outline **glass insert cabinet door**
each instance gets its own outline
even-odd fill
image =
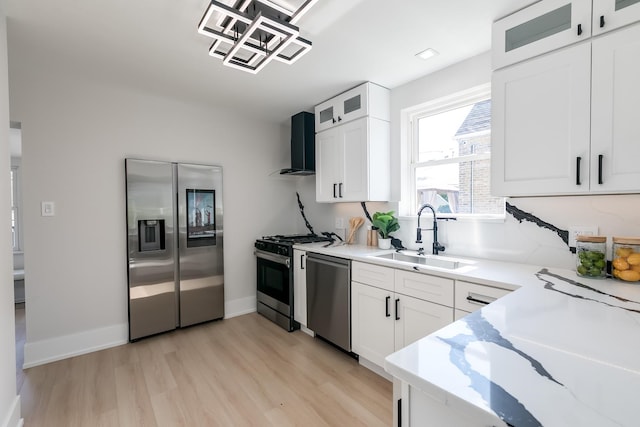
[[[640,0],[593,0],[593,36],[600,34],[640,21]]]
[[[493,68],[497,69],[589,38],[591,34],[591,2],[587,1],[553,0],[547,0],[535,4],[502,19],[494,23],[492,36],[493,48]]]

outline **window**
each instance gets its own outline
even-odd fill
[[[11,193],[11,219],[12,239],[13,251],[20,251],[20,234],[19,213],[18,170],[18,166],[12,166],[10,171]]]
[[[411,133],[410,180],[412,187],[410,194],[411,204],[410,212],[417,212],[421,205],[429,202],[442,217],[448,214],[459,216],[503,216],[505,207],[504,198],[490,196],[491,104],[489,89],[473,95],[456,96],[434,102],[410,114]]]

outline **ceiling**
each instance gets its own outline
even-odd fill
[[[312,111],[313,106],[364,81],[373,81],[389,89],[491,49],[491,24],[495,20],[537,1],[533,0],[401,0],[319,0],[299,22],[301,36],[313,42],[313,49],[292,66],[275,61],[255,75],[224,66],[221,61],[207,55],[211,39],[197,33],[196,28],[209,0],[54,0],[6,0],[10,60],[17,50],[46,46],[47,53],[74,64],[74,69],[100,79],[170,97],[228,107],[248,116],[257,116],[272,121],[288,122],[290,116],[302,110]],[[429,47],[441,54],[428,60],[418,59],[413,55]]]

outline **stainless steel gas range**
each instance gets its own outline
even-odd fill
[[[299,328],[301,326],[294,320],[293,293],[293,245],[316,242],[333,241],[328,237],[308,234],[306,235],[279,235],[263,237],[255,242],[255,252],[257,263],[257,311],[289,332]]]

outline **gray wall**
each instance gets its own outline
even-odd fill
[[[16,362],[15,345],[14,298],[12,272],[13,268],[10,230],[10,185],[7,172],[4,179],[0,183],[0,197],[2,208],[0,212],[0,223],[5,224],[0,229],[0,242],[4,242],[0,249],[0,349],[0,413],[0,419],[1,427],[17,427],[20,416],[20,400],[16,393],[16,375],[15,366]],[[3,123],[0,133],[0,169],[9,171],[10,165],[9,142],[9,103],[7,57],[7,42],[6,19],[4,9],[4,4],[0,2],[0,123]]]
[[[225,263],[226,310],[229,316],[255,310],[255,261],[252,252],[254,239],[265,234],[294,231],[293,210],[285,207],[295,205],[294,181],[271,177],[271,173],[289,163],[289,131],[284,124],[263,122],[260,118],[245,117],[237,112],[160,97],[83,74],[82,68],[68,58],[59,59],[45,53],[46,43],[39,49],[25,49],[10,43],[11,120],[22,122],[22,159],[24,240],[27,317],[27,341],[25,347],[25,367],[126,342],[127,304],[124,157],[222,165],[224,171]],[[55,201],[56,216],[42,218],[40,210],[41,201]]]

